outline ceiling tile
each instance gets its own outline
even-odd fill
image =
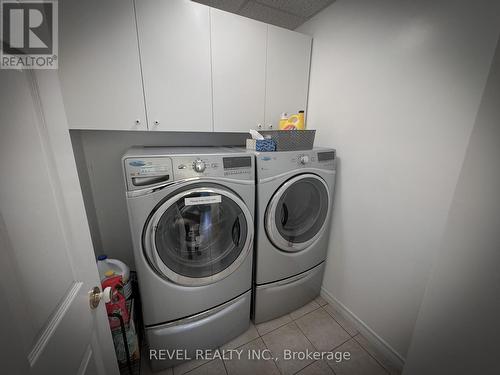
[[[247,0],[191,0],[193,1],[216,8],[230,12],[237,13],[243,4]]]
[[[239,14],[254,19],[267,23],[286,28],[293,30],[305,21],[305,17],[300,17],[287,12],[258,3],[254,1],[248,1],[238,13]]]
[[[308,18],[312,16],[336,0],[254,0],[260,3],[271,7],[278,8],[302,17]]]

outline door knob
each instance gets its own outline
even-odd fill
[[[96,309],[100,303],[101,299],[106,303],[110,302],[111,300],[112,292],[111,287],[107,287],[101,292],[100,288],[96,285],[89,293],[89,300],[90,308],[92,309]]]

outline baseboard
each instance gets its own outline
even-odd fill
[[[339,301],[328,291],[323,286],[321,289],[321,296],[329,303],[345,318],[355,325],[358,330],[375,348],[379,350],[394,367],[399,370],[403,369],[405,363],[405,359],[381,337],[363,321],[358,317],[343,304]]]

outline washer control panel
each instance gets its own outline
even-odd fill
[[[224,172],[224,176],[229,177],[247,176],[252,175],[252,179],[253,177],[253,160],[253,156],[233,156],[229,157],[223,157],[222,161]]]
[[[157,189],[177,181],[201,178],[209,178],[225,180],[242,180],[254,183],[255,179],[255,156],[243,150],[227,148],[212,148],[208,147],[192,148],[132,147],[122,158],[123,167],[128,191]]]
[[[230,156],[208,155],[198,155],[196,156],[179,156],[173,157],[174,175],[176,180],[198,177],[222,177],[243,180],[253,180],[254,177],[253,156]]]
[[[152,157],[150,158],[127,158],[124,162],[127,186],[129,190],[136,190],[162,184],[173,180],[173,175],[172,160],[167,157]]]

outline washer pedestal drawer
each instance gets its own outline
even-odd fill
[[[255,291],[254,312],[254,320],[256,324],[264,322],[282,316],[295,310],[309,302],[319,295],[324,271],[324,266],[325,262],[323,262],[313,268],[301,274],[282,280],[276,282],[263,285],[256,285]]]
[[[240,296],[222,305],[201,313],[177,321],[154,327],[146,327],[146,337],[149,349],[146,354],[150,361],[152,370],[157,371],[171,367],[190,359],[196,359],[197,350],[214,349],[228,342],[246,331],[250,324],[251,292],[250,290]]]

